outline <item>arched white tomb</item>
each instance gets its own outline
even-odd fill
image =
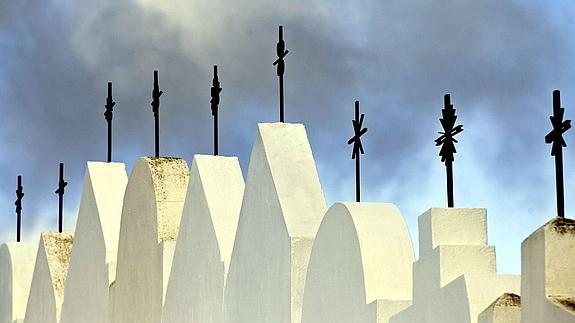
[[[189,170],[184,159],[162,157],[158,158],[144,157],[138,160],[131,173],[125,193],[121,220],[116,275],[116,281],[111,285],[112,309],[112,323],[160,323],[163,303],[172,261],[173,254],[189,178]]]
[[[412,242],[406,224],[397,207],[393,204],[381,203],[335,203],[326,213],[315,240],[308,269],[303,306],[302,323],[365,323],[388,322],[389,317],[410,305],[412,289],[412,268],[414,257]]]

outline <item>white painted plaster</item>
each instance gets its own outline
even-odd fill
[[[191,166],[189,186],[183,212],[163,313],[163,322],[178,323],[178,322],[223,323],[223,292],[237,227],[244,189],[244,183],[238,159],[234,157],[196,155]]]
[[[522,297],[522,323],[555,322],[553,323],[575,322],[575,220],[560,218],[556,217],[531,234],[522,244],[522,283],[521,287]]]
[[[74,239],[72,234],[67,233],[45,232],[41,234],[27,306],[24,323],[56,323],[60,321],[60,317],[70,257]]]
[[[0,245],[0,323],[11,323],[15,320],[23,320],[24,318],[35,264],[38,247],[38,243],[24,242],[8,242]]]
[[[188,184],[189,171],[184,160],[176,158],[159,158],[145,157],[139,159],[133,169],[129,179],[124,198],[121,221],[115,282],[112,286],[112,321],[116,323],[160,323],[162,308],[183,206]]]
[[[479,313],[505,292],[519,294],[520,277],[516,275],[498,275],[496,272],[495,247],[487,245],[486,209],[432,208],[419,217],[419,250],[420,258],[413,265],[413,305],[391,318],[391,323],[425,322],[430,323],[477,323]]]
[[[76,226],[74,246],[73,246],[62,311],[61,323],[106,323],[109,317],[109,285],[115,277],[115,266],[119,235],[122,206],[125,190],[128,181],[124,163],[88,162],[84,180],[84,186]]]
[[[259,124],[255,141],[252,151],[244,195],[240,215],[225,291],[225,323],[296,323],[301,321],[301,307],[307,267],[314,238],[326,209],[325,201],[321,188],[315,164],[304,127],[300,124],[276,123],[272,124]]]
[[[393,204],[371,203],[336,203],[326,213],[315,240],[309,265],[304,296],[302,323],[311,323],[388,322],[389,317],[410,304],[412,289],[412,267],[414,255],[411,239],[406,224],[397,207]]]

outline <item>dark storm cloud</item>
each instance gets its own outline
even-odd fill
[[[25,213],[45,221],[55,219],[57,163],[64,160],[70,185],[66,200],[70,213],[78,206],[85,161],[105,158],[105,123],[103,118],[106,81],[114,81],[115,112],[114,121],[114,159],[132,165],[136,157],[153,153],[153,120],[149,103],[153,69],[160,69],[162,133],[162,153],[191,159],[194,153],[211,152],[211,117],[209,107],[210,66],[218,63],[223,89],[221,107],[221,153],[239,156],[245,172],[257,122],[277,121],[277,79],[273,65],[278,24],[285,25],[288,50],[286,77],[286,120],[305,123],[328,200],[352,200],[353,196],[353,165],[346,141],[352,132],[353,101],[360,98],[369,131],[364,140],[367,153],[363,159],[363,185],[366,199],[396,202],[403,209],[413,233],[417,213],[432,205],[443,205],[443,170],[433,144],[444,93],[450,92],[466,131],[461,135],[460,152],[456,157],[456,196],[464,203],[498,209],[500,201],[489,200],[490,186],[525,203],[516,207],[519,214],[531,209],[543,212],[553,211],[539,205],[553,205],[553,186],[547,176],[552,174],[549,152],[541,139],[547,130],[552,88],[562,88],[566,107],[575,101],[572,65],[572,23],[560,7],[544,7],[545,2],[447,0],[435,1],[414,0],[366,1],[298,1],[286,3],[265,1],[202,1],[191,3],[176,0],[162,10],[128,0],[96,2],[84,1],[0,1],[0,94],[4,124],[0,134],[3,144],[0,153],[0,201],[7,219],[11,213],[16,174],[25,175]],[[10,222],[2,221],[5,230]]]

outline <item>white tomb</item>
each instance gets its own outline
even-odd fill
[[[398,208],[394,204],[371,203],[336,203],[326,213],[315,240],[308,269],[302,315],[302,323],[348,323],[352,322],[363,323],[388,323],[389,317],[411,305],[412,283],[412,270],[414,255],[412,243],[407,226]]]
[[[76,225],[74,246],[73,246],[62,311],[61,323],[103,323],[109,320],[109,287],[115,278],[115,266],[117,253],[122,207],[125,189],[128,181],[124,163],[88,162],[84,180],[84,186]]]
[[[556,323],[575,322],[575,220],[556,217],[541,227],[528,237],[522,244],[522,323],[531,323],[552,322]]]
[[[505,293],[501,296],[485,309],[479,316],[478,323],[521,323],[521,297],[515,294],[509,293]]]
[[[443,323],[477,323],[479,314],[496,299],[506,292],[519,294],[520,284],[520,275],[497,275],[496,268],[495,247],[487,244],[486,210],[479,208],[432,208],[419,217],[419,259],[413,265],[413,305],[391,318],[392,323],[432,322]]]
[[[0,245],[0,323],[11,323],[15,321],[23,320],[25,315],[33,273],[38,247],[38,243],[20,242],[8,242]]]
[[[184,160],[177,158],[165,158],[142,157],[138,160],[131,173],[125,193],[121,220],[116,275],[116,281],[111,285],[112,310],[112,323],[157,323],[161,321],[161,313],[171,265],[189,178],[189,170]]]
[[[45,232],[41,234],[28,301],[24,323],[58,323],[60,320],[61,309],[63,301],[70,256],[74,238],[72,234],[67,233]]]
[[[259,124],[252,151],[237,231],[225,291],[225,323],[296,323],[301,321],[301,308],[307,268],[314,238],[326,209],[325,202],[312,153],[304,127],[300,124],[276,123],[272,124]]]
[[[234,157],[195,155],[191,166],[189,183],[180,226],[163,312],[163,322],[176,323],[180,322],[223,323],[223,302],[224,288],[234,242],[244,190],[244,182],[238,159]]]

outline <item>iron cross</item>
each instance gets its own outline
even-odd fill
[[[22,199],[24,196],[23,188],[22,183],[22,176],[18,176],[18,184],[17,188],[16,193],[17,198],[15,202],[17,218],[17,234],[16,241],[20,243],[21,237],[21,219],[22,203]]]
[[[284,113],[284,83],[283,77],[285,70],[285,63],[284,58],[289,52],[286,48],[285,42],[283,38],[283,26],[279,26],[279,40],[276,46],[276,53],[278,57],[274,62],[272,66],[277,66],[277,74],[279,78],[280,103],[280,122],[285,122]]]
[[[64,164],[60,162],[59,167],[59,178],[58,189],[54,192],[59,195],[59,218],[58,216],[59,222],[58,226],[60,234],[62,232],[63,222],[63,197],[65,192],[65,188],[68,184],[64,179]]]
[[[155,124],[155,157],[159,157],[159,131],[160,133],[159,124],[159,115],[160,101],[160,97],[164,92],[159,90],[158,73],[156,69],[154,72],[154,82],[153,86],[152,97],[153,101],[151,102],[152,110],[154,114]]]
[[[215,64],[213,69],[214,73],[211,90],[211,99],[210,101],[212,114],[214,118],[214,155],[217,156],[218,154],[218,106],[220,102],[220,93],[222,90],[218,77],[218,68]]]
[[[561,107],[560,94],[560,90],[555,90],[553,93],[553,116],[550,116],[550,120],[552,124],[553,128],[545,137],[545,142],[552,145],[551,155],[555,157],[556,180],[557,202],[557,211],[559,217],[565,217],[564,204],[564,194],[563,171],[563,156],[562,152],[564,147],[568,147],[563,137],[564,133],[571,128],[571,120],[563,120],[565,109]]]
[[[113,101],[112,94],[112,82],[108,82],[108,94],[105,107],[106,109],[104,115],[107,122],[108,130],[108,143],[107,158],[107,162],[111,162],[112,158],[112,127],[113,111],[113,107],[117,104]]]
[[[353,126],[354,132],[354,136],[348,140],[347,144],[353,144],[352,157],[356,162],[356,201],[360,203],[360,155],[365,153],[362,145],[361,138],[368,130],[367,128],[363,128],[364,114],[360,114],[360,106],[359,101],[355,101],[355,119],[351,121]]]
[[[451,103],[450,94],[444,94],[444,107],[442,110],[442,117],[440,121],[444,131],[438,133],[442,135],[434,141],[437,146],[441,146],[439,154],[441,157],[441,161],[445,163],[447,176],[447,185],[448,207],[454,207],[453,184],[453,168],[454,154],[457,152],[455,146],[458,141],[454,137],[463,131],[463,125],[454,126],[457,119],[456,111]]]

